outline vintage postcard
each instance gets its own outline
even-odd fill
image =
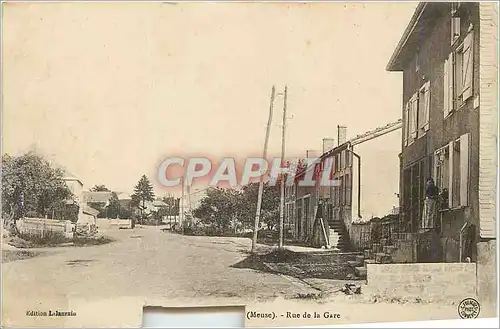
[[[142,327],[144,311],[150,308],[241,307],[247,327],[304,326],[497,317],[497,311],[498,4],[494,2],[20,2],[2,2],[2,327]]]

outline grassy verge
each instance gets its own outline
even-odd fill
[[[263,254],[249,254],[246,258],[231,266],[234,268],[245,268],[265,272],[281,274],[294,277],[301,279],[312,278],[338,280],[351,280],[354,274],[354,270],[346,262],[356,256],[349,256],[332,253],[310,254],[312,253],[299,253],[284,249],[286,250],[276,250]]]
[[[94,237],[90,238],[86,237],[77,237],[73,239],[73,245],[76,246],[83,246],[100,245],[107,244],[115,241],[115,240],[109,237],[105,236],[100,236],[98,237]]]
[[[14,250],[2,250],[2,263],[5,263],[19,260],[28,259],[36,256],[40,254],[40,253],[28,251],[20,250],[22,251]]]
[[[25,249],[32,248],[57,247],[66,246],[75,246],[79,247],[86,246],[101,245],[113,242],[115,240],[106,236],[99,236],[89,237],[77,236],[73,238],[67,238],[59,234],[47,234],[43,236],[21,234],[16,236],[12,236],[5,239],[7,244],[17,248]]]

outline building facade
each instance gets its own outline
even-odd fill
[[[477,262],[479,274],[479,266],[494,264],[496,240],[496,188],[498,99],[497,88],[498,11],[495,3],[456,2],[452,3],[420,3],[392,56],[387,67],[389,71],[403,72],[403,97],[402,101],[403,135],[401,142],[400,167],[400,207],[402,211],[402,220],[408,232],[415,233],[418,241],[416,261]],[[426,180],[431,177],[435,180],[439,193],[438,202],[433,224],[424,230],[422,225]],[[424,236],[429,235],[430,228],[432,244]]]
[[[72,193],[74,198],[73,202],[78,206],[78,218],[77,222],[84,220],[85,216],[83,210],[83,205],[85,205],[85,199],[83,187],[83,184],[80,179],[66,172],[63,178],[68,188]]]
[[[397,139],[386,134],[400,129],[402,123],[398,121],[345,141],[345,127],[339,127],[339,136],[344,135],[339,144],[327,150],[320,156],[315,163],[304,166],[298,170],[293,186],[287,186],[285,193],[285,222],[289,232],[292,236],[313,246],[322,246],[327,245],[341,249],[349,249],[352,244],[351,233],[352,224],[377,216],[381,217],[390,214],[397,202],[398,178],[398,156]],[[323,185],[328,179],[336,183],[331,186]],[[384,163],[380,162],[381,157],[385,159]],[[314,180],[314,184],[306,183]]]

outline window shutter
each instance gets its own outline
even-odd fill
[[[468,206],[468,193],[469,159],[469,133],[460,136],[460,206]]]
[[[404,145],[406,146],[408,145],[409,127],[410,126],[409,123],[410,120],[409,115],[409,106],[410,102],[408,102],[405,107],[405,122],[404,141]]]
[[[454,160],[453,159],[454,151],[453,147],[454,143],[452,140],[448,145],[448,160],[449,158],[448,166],[449,170],[448,171],[448,200],[449,208],[453,208],[453,192],[454,194],[453,187],[453,175],[454,177],[453,168],[453,164]]]
[[[463,84],[462,82],[463,88],[463,102],[472,96],[473,69],[473,29],[467,35],[464,41],[463,60],[463,64],[462,72],[463,70],[462,78]]]
[[[449,76],[451,73],[449,70],[448,59],[446,59],[444,63],[444,70],[443,87],[444,97],[443,101],[444,113],[444,118],[448,115],[451,110],[449,107],[449,97],[450,99],[449,90]]]
[[[411,138],[413,139],[417,137],[417,122],[418,102],[418,90],[413,96],[411,100],[410,111],[410,121],[411,119],[410,125],[411,129],[410,130]]]
[[[448,104],[449,112],[453,111],[454,107],[454,75],[455,75],[453,67],[454,67],[455,55],[452,51],[449,56],[448,61],[448,85],[447,83],[448,89]]]
[[[453,45],[454,41],[460,37],[460,17],[456,16],[451,18],[451,44]]]
[[[434,154],[430,163],[432,163],[432,177],[436,185],[437,184],[438,184],[438,177],[437,171],[439,163],[439,155],[437,151],[433,153]]]
[[[423,124],[424,131],[427,131],[429,129],[430,109],[430,81],[429,81],[427,82],[426,82],[424,90],[425,90],[424,96],[425,116],[423,119],[424,121],[424,126]]]

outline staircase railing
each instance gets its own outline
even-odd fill
[[[465,222],[461,228],[459,232],[459,261],[461,264],[463,257],[463,233],[468,226],[468,222]]]

